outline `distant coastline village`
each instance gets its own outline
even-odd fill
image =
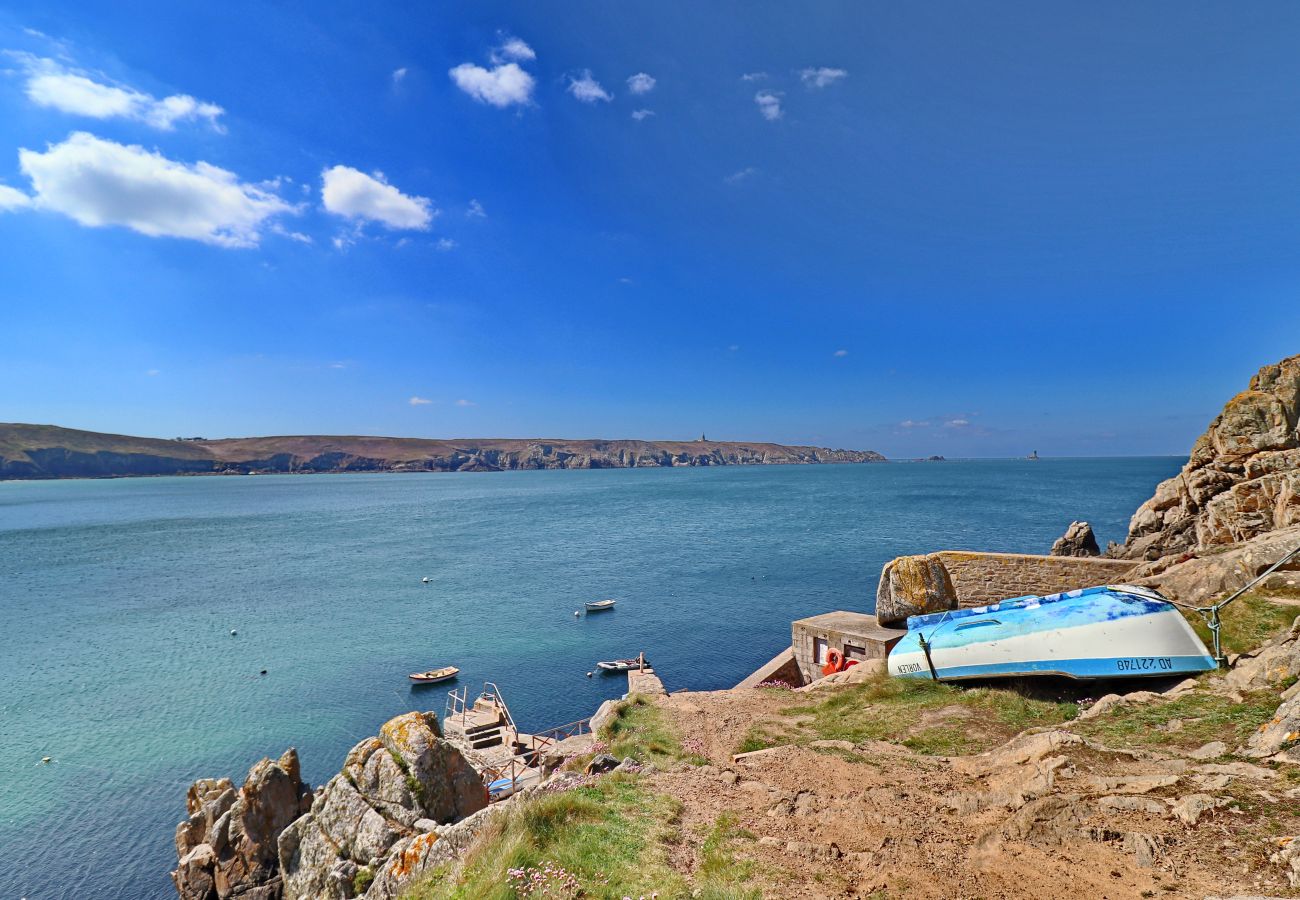
[[[317,789],[303,783],[295,751],[255,763],[240,787],[228,778],[199,779],[190,787],[176,839],[175,885],[182,900],[521,896],[860,897],[1161,897],[1296,896],[1300,889],[1300,617],[1300,355],[1263,368],[1196,441],[1186,465],[1135,512],[1126,541],[1101,550],[1087,522],[1075,522],[1043,556],[930,547],[889,562],[879,576],[873,614],[857,609],[816,612],[792,622],[787,647],[729,691],[669,691],[646,657],[623,661],[628,690],[582,720],[535,733],[524,732],[497,685],[438,687],[434,708],[395,717],[349,751],[338,774]]]

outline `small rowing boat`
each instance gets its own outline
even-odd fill
[[[615,607],[616,600],[612,599],[607,599],[603,600],[585,602],[585,607],[588,612],[594,612],[611,610]]]
[[[1041,596],[1017,597],[986,606],[911,617],[907,620],[908,633],[888,653],[888,670],[893,676],[947,681],[1007,677],[1055,675],[1084,680],[1191,675],[1217,668],[1216,660],[1172,602],[1151,588],[1115,584]]]
[[[599,669],[606,672],[624,672],[640,668],[641,660],[634,658],[630,659],[620,659],[608,661],[601,661],[596,664]]]
[[[455,678],[459,674],[459,669],[453,665],[427,671],[418,673],[413,673],[408,676],[413,682],[424,684],[432,684],[447,681]]]

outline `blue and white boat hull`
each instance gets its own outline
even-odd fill
[[[1162,596],[1147,588],[1119,585],[1089,588],[1041,597],[1020,597],[987,606],[912,617],[907,620],[908,632],[889,653],[888,666],[891,675],[944,681],[1034,675],[1056,675],[1079,679],[1186,676],[1215,669],[1216,661],[1179,611]],[[928,660],[921,638],[929,647]]]

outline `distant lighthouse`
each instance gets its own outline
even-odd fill
[[[699,437],[699,442],[707,442],[708,440],[705,434],[702,431],[700,438]]]

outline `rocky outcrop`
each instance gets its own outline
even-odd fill
[[[489,472],[526,469],[572,469],[792,464],[858,463],[884,461],[878,452],[765,443],[698,441],[471,439],[453,441],[359,436],[294,436],[209,440],[200,438],[168,440],[96,433],[50,426],[0,423],[0,479],[87,477],[119,477],[141,475],[356,472],[398,471],[417,472]]]
[[[187,795],[189,818],[177,827],[175,838],[179,866],[171,875],[182,900],[212,900],[236,897],[246,900],[276,900],[281,897],[277,844],[283,830],[311,805],[312,795],[309,786],[301,780],[298,754],[291,748],[278,760],[262,759],[251,768],[244,784],[237,792],[229,779],[200,779],[191,786]]]
[[[1300,524],[1282,529],[1200,556],[1170,556],[1138,565],[1124,580],[1154,587],[1172,599],[1191,604],[1206,604],[1237,590],[1262,573],[1300,543]],[[1258,586],[1260,590],[1280,589],[1288,592],[1300,586],[1300,560],[1292,560]]]
[[[1049,555],[1056,556],[1083,557],[1093,557],[1100,556],[1101,552],[1091,525],[1085,521],[1073,521],[1062,536],[1053,543]]]
[[[1180,473],[1162,483],[1132,518],[1126,543],[1110,552],[1123,558],[1154,560],[1171,555],[1198,553],[1249,539],[1300,522],[1300,355],[1263,368],[1252,378],[1248,389],[1231,399],[1192,448],[1189,460]]]
[[[880,624],[888,626],[904,622],[907,617],[958,608],[957,594],[944,563],[937,554],[922,556],[905,556],[896,558],[884,566],[878,586],[875,615]]]
[[[341,772],[314,794],[301,780],[298,757],[291,748],[278,761],[262,760],[253,767],[244,786],[236,791],[229,779],[201,779],[192,785],[187,796],[188,817],[176,830],[177,870],[171,874],[182,900],[305,900],[319,898],[395,898],[408,880],[458,853],[481,825],[489,796],[479,775],[456,747],[443,738],[435,715],[413,712],[386,722],[379,735],[362,741],[348,753]]]
[[[386,722],[378,736],[363,740],[350,751],[340,772],[319,793],[309,812],[285,830],[279,841],[279,863],[286,899],[370,897],[375,883],[391,884],[400,874],[423,870],[417,864],[439,842],[438,827],[466,818],[487,806],[487,792],[480,777],[456,747],[444,739],[433,713],[410,713]],[[363,884],[373,885],[365,892],[356,889]]]

